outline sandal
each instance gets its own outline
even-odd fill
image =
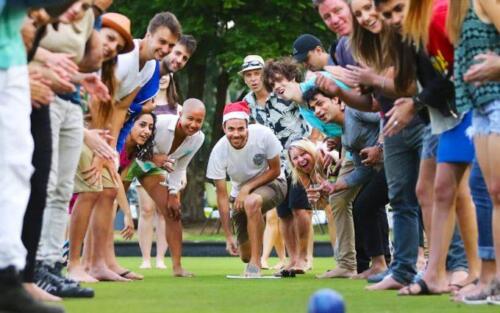
[[[438,293],[431,292],[427,284],[423,279],[418,279],[415,283],[408,286],[402,289],[406,289],[408,291],[407,295],[406,293],[400,293],[397,295],[402,296],[411,296],[430,295],[441,295],[441,293],[437,292]],[[420,287],[420,291],[416,292],[412,292],[412,291],[411,287],[415,285],[417,285]]]
[[[273,274],[276,277],[288,278],[292,278],[296,277],[296,274],[294,270],[288,270],[284,269],[278,272]]]
[[[143,276],[137,274],[129,270],[126,270],[118,275],[122,276],[121,277],[132,280],[143,280]]]

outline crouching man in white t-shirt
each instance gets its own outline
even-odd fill
[[[226,248],[231,255],[240,255],[243,262],[248,263],[244,273],[245,277],[260,277],[260,272],[264,224],[263,215],[269,210],[280,204],[286,195],[286,181],[280,169],[280,153],[282,149],[281,143],[270,129],[264,126],[255,124],[248,126],[249,114],[248,104],[244,101],[229,104],[224,108],[223,125],[225,136],[218,141],[210,155],[207,172],[207,178],[214,180],[216,188],[218,206],[222,225],[226,238]],[[234,240],[230,223],[229,205],[231,202],[233,211],[232,218],[235,228],[238,245]],[[226,174],[230,177],[232,185],[231,195],[228,196],[226,185]]]

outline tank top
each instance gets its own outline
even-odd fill
[[[474,57],[479,54],[491,51],[499,55],[500,53],[500,35],[493,24],[488,24],[481,21],[475,12],[472,1],[470,1],[470,7],[461,28],[461,32],[458,45],[455,49],[454,77],[455,81],[456,103],[458,112],[466,112],[473,107],[481,107],[492,101],[500,98],[500,83],[496,82],[487,82],[477,86],[467,83],[463,79],[464,74],[474,63]]]

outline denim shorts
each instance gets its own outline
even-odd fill
[[[478,108],[474,108],[473,112],[472,127],[472,136],[479,135],[500,134],[500,99],[496,99],[483,106]]]
[[[421,160],[431,159],[435,159],[437,154],[437,150],[439,138],[439,136],[437,135],[432,134],[432,131],[430,125],[424,129],[422,147]]]

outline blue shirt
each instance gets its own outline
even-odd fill
[[[129,107],[128,114],[128,118],[124,124],[120,132],[117,143],[117,151],[122,151],[125,141],[133,126],[135,119],[139,116],[142,111],[143,104],[152,99],[156,96],[159,90],[160,74],[160,64],[157,60],[154,73],[147,83],[141,88]]]

